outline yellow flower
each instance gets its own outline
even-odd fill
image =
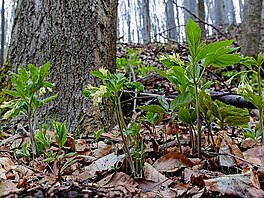
[[[107,76],[107,74],[108,70],[102,67],[102,68],[99,69],[99,71],[104,75],[102,76]]]
[[[107,91],[107,90],[106,86],[100,85],[99,89],[94,93],[90,95],[93,97],[93,104],[96,106],[98,106],[99,103],[102,103],[102,98]]]
[[[184,62],[180,59],[180,55],[177,53],[175,54],[174,52],[174,54],[169,56],[172,61],[173,61],[180,66],[184,65]]]

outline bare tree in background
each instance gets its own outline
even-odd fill
[[[244,0],[244,7],[243,18],[242,27],[241,52],[243,55],[250,56],[257,56],[257,55],[259,51],[260,38],[261,18],[262,4],[262,0]]]
[[[202,38],[205,38],[206,37],[205,22],[204,24],[205,18],[205,11],[204,0],[198,0],[198,16],[199,20],[202,20],[200,21],[199,22],[199,27],[200,25],[202,36],[201,34]]]
[[[177,38],[177,33],[175,20],[174,9],[174,5],[173,0],[167,0],[167,2],[165,2],[166,16],[166,24],[168,32],[168,37],[171,39],[177,40],[178,36]]]

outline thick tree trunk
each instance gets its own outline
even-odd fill
[[[259,50],[260,36],[261,20],[262,0],[245,0],[244,3],[244,9],[242,27],[242,36],[241,43],[242,45],[241,50],[242,54],[249,56],[257,56]]]
[[[90,71],[104,67],[114,71],[115,67],[116,39],[116,24],[117,0],[19,0],[17,7],[12,36],[7,62],[2,70],[0,74],[7,70],[15,70],[20,65],[26,66],[29,62],[39,66],[48,61],[51,61],[51,72],[48,80],[55,83],[54,93],[59,93],[59,97],[55,101],[51,102],[39,112],[39,119],[48,121],[51,119],[62,120],[66,120],[70,130],[80,130],[89,133],[100,128],[110,129],[113,124],[114,117],[111,107],[105,106],[98,108],[94,107],[91,102],[83,98],[82,91],[88,83],[95,84],[100,83],[89,74]],[[3,85],[4,81],[0,79],[0,84]]]

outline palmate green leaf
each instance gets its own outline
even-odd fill
[[[190,18],[189,18],[187,23],[186,26],[186,32],[188,44],[190,49],[190,53],[192,57],[196,57],[197,53],[197,50],[200,42],[201,34],[201,30],[199,26]]]
[[[42,81],[46,78],[50,71],[50,62],[48,62],[44,64],[40,67],[39,72],[39,76],[41,81]]]
[[[261,67],[264,61],[264,54],[262,53],[261,52],[258,56],[257,61],[258,65],[256,66]]]
[[[37,81],[39,77],[39,71],[36,66],[35,66],[32,64],[28,64],[28,68],[30,73],[30,78],[32,79],[33,83],[33,84],[37,83]]]
[[[19,78],[24,82],[27,82],[29,79],[28,73],[24,67],[20,66],[18,69],[18,74],[16,75],[20,77]]]
[[[233,65],[239,63],[241,60],[241,58],[239,54],[221,54],[223,55],[215,54],[211,54],[207,56],[204,63],[206,65],[204,66],[213,65],[215,67],[224,67]]]
[[[98,78],[102,80],[106,78],[100,71],[91,71],[90,74],[93,75],[93,76]]]
[[[184,108],[180,107],[178,112],[178,116],[180,120],[184,123],[189,124],[193,123],[196,119],[196,114],[195,110],[191,110]]]
[[[187,105],[191,103],[192,99],[193,99],[191,94],[187,92],[183,92],[185,93],[182,93],[176,97],[174,99],[171,103],[170,106],[170,111],[173,111],[171,112],[175,111],[176,108],[182,107]]]
[[[58,96],[58,94],[54,94],[56,95],[53,95],[41,100],[40,101],[41,106],[42,106],[47,103],[51,101],[56,99]]]
[[[162,107],[167,111],[169,110],[169,104],[167,100],[166,100],[164,96],[158,96],[158,98],[157,98]]]
[[[67,132],[66,130],[66,126],[65,122],[63,123],[57,122],[53,120],[52,119],[52,124],[54,129],[54,133],[55,139],[60,149],[63,147],[67,139],[66,136]]]
[[[166,113],[165,109],[159,105],[147,105],[143,106],[137,107],[137,109],[144,111],[155,113]]]
[[[246,57],[242,59],[240,63],[243,65],[244,65],[251,70],[252,70],[252,66],[257,66],[258,64],[258,62],[252,57]]]
[[[4,119],[8,119],[12,117],[14,117],[18,115],[22,112],[22,113],[26,114],[27,109],[27,105],[23,100],[20,99],[14,100],[7,102],[3,102],[5,103],[1,105],[0,108],[6,108],[11,109],[7,111],[3,116]]]
[[[1,90],[3,91],[3,93],[7,94],[16,98],[16,97],[20,97],[22,95],[20,93],[14,90],[5,89]]]
[[[199,61],[205,58],[206,58],[206,56],[212,53],[214,53],[219,50],[223,49],[230,45],[235,41],[233,40],[223,40],[225,41],[214,42],[204,46],[205,47],[201,47],[201,49],[197,58],[197,61]],[[231,48],[230,50],[232,51]]]

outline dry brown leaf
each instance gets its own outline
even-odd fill
[[[254,139],[250,138],[247,138],[243,140],[240,146],[240,147],[245,149],[249,148],[253,148],[257,143]]]
[[[5,180],[7,181],[0,181],[0,197],[4,196],[9,195],[16,190],[19,190],[16,187],[17,184],[15,183],[10,180]]]
[[[94,157],[99,158],[107,155],[111,153],[112,149],[112,146],[104,143],[105,142],[101,141],[99,142],[98,143],[98,148],[96,149],[92,152]]]
[[[99,185],[108,188],[112,188],[116,190],[117,190],[119,186],[119,188],[123,189],[124,190],[120,192],[122,192],[129,191],[125,194],[130,193],[135,193],[137,188],[138,184],[136,181],[126,174],[122,172],[116,172],[110,175],[98,182]]]
[[[257,146],[259,147],[255,147],[247,150],[248,151],[243,152],[244,157],[246,160],[251,162],[257,165],[264,166],[264,154],[263,156],[264,150],[264,146]]]
[[[241,174],[227,175],[219,177],[212,179],[206,179],[204,180],[206,188],[211,191],[215,192],[219,192],[226,195],[236,196],[246,198],[246,197],[250,197],[250,193],[248,189],[251,187],[257,189],[255,190],[259,190],[253,186],[259,186],[258,180],[256,179],[257,175],[252,171],[248,171],[246,172]]]
[[[191,167],[195,165],[194,163],[181,153],[179,152],[171,152],[166,154],[157,160],[156,161],[153,165],[159,172],[173,172],[177,171],[181,168],[186,167]]]
[[[89,155],[91,152],[90,146],[88,145],[84,139],[78,139],[76,142],[76,152],[81,155],[85,155],[83,154]]]
[[[235,161],[232,156],[226,155],[219,155],[219,164],[220,166],[229,167],[234,167],[236,165]],[[223,139],[220,145],[219,153],[231,153],[228,143]]]
[[[80,179],[83,180],[95,177],[98,171],[99,172],[111,170],[112,167],[115,167],[116,164],[123,161],[125,156],[124,155],[120,155],[118,156],[114,153],[112,153],[99,159],[95,161],[91,164],[89,166],[85,167],[85,171],[84,172],[80,174]]]
[[[161,187],[166,188],[168,188],[169,185],[173,183],[174,182],[163,175],[152,166],[146,162],[145,161],[143,171],[145,180],[141,179],[136,180],[138,183],[140,188],[144,191],[149,191],[160,190]]]

